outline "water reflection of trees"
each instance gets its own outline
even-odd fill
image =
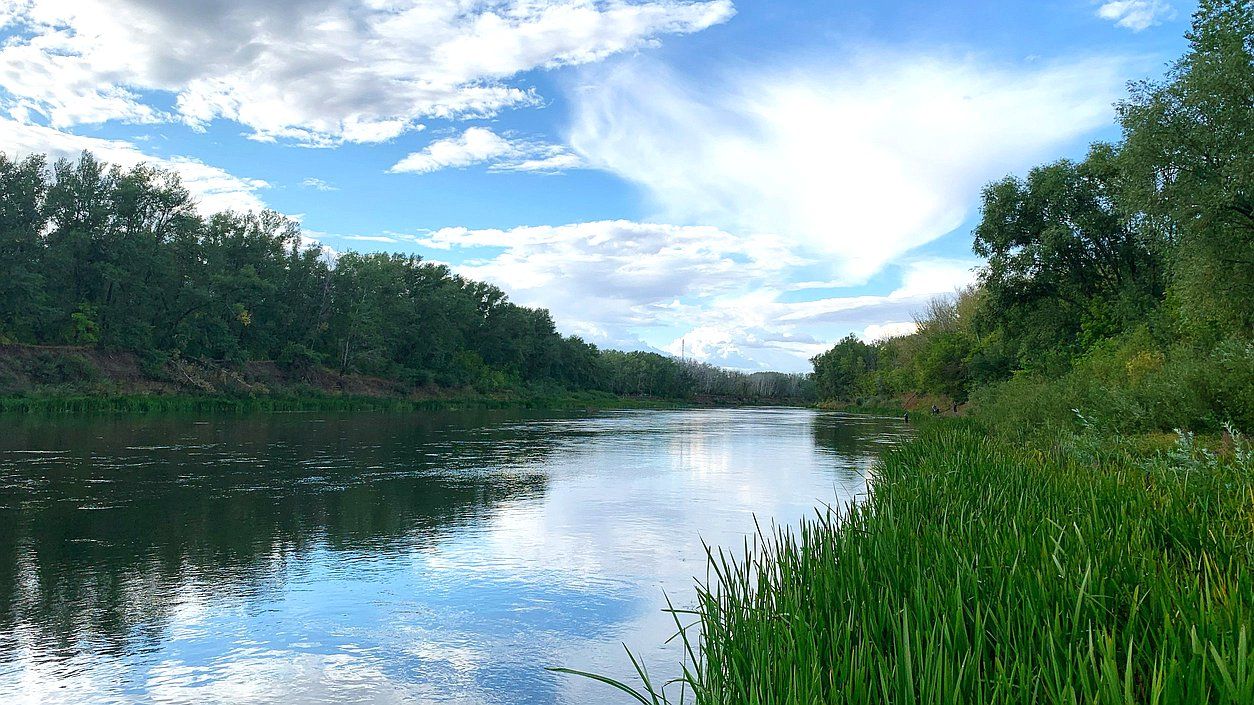
[[[0,654],[20,631],[68,654],[83,648],[112,651],[156,638],[188,588],[245,596],[280,586],[287,570],[315,547],[358,558],[426,548],[463,523],[476,521],[502,502],[537,496],[545,490],[546,478],[526,468],[550,453],[556,438],[524,424],[498,425],[491,414],[415,416],[283,417],[213,420],[195,425],[189,420],[132,421],[105,420],[7,424],[0,445]]]
[[[811,425],[811,434],[816,447],[842,458],[857,459],[864,462],[873,462],[888,447],[901,441],[911,431],[899,419],[845,414],[830,412],[821,412],[814,415]]]

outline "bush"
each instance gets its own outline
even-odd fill
[[[68,384],[93,381],[99,377],[99,371],[87,358],[79,354],[63,354],[40,352],[31,357],[26,367],[28,376],[37,384],[47,385]]]
[[[1120,434],[1185,429],[1201,432],[1218,432],[1226,423],[1248,433],[1254,430],[1254,344],[1239,340],[1227,340],[1208,353],[1184,345],[1165,352],[1146,347],[1144,340],[1135,338],[1112,341],[1089,352],[1069,373],[1053,379],[1021,372],[1009,381],[976,389],[971,397],[982,419],[999,432],[1022,435],[1040,429],[1075,428],[1077,412],[1103,431]]]
[[[436,376],[431,370],[425,369],[414,370],[414,369],[405,368],[398,374],[398,378],[403,385],[410,388],[421,388],[430,386],[435,384]]]
[[[297,343],[287,343],[282,349],[276,361],[280,368],[290,372],[304,373],[323,363],[322,356],[305,345]]]
[[[170,379],[167,367],[171,359],[170,354],[164,351],[152,350],[145,350],[140,353],[139,363],[141,372],[148,378],[153,380],[166,381]]]

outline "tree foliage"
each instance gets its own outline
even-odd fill
[[[1165,81],[1134,83],[1131,97],[1117,107],[1125,135],[1121,165],[1129,183],[1128,198],[1135,207],[1143,230],[1159,239],[1172,269],[1172,308],[1194,337],[1217,339],[1233,334],[1248,335],[1254,326],[1254,5],[1237,0],[1203,0],[1194,18],[1188,53],[1172,67]]]
[[[603,351],[577,337],[560,335],[548,311],[517,306],[496,286],[464,279],[447,268],[413,255],[347,252],[331,260],[317,247],[305,246],[297,223],[275,212],[199,214],[192,198],[175,175],[143,164],[129,169],[104,164],[86,152],[76,161],[60,160],[50,166],[41,155],[15,161],[0,153],[0,342],[54,345],[90,345],[141,352],[148,358],[178,356],[235,362],[271,359],[296,376],[322,368],[342,374],[363,374],[420,386],[474,386],[490,391],[532,384],[665,397],[716,395],[741,399],[798,398],[811,392],[805,376],[738,373],[644,352]]]
[[[1114,427],[1140,427],[1254,422],[1248,402],[1250,380],[1240,379],[1254,364],[1254,10],[1240,0],[1202,0],[1189,35],[1190,48],[1161,81],[1134,83],[1129,99],[1117,105],[1124,136],[1117,144],[1094,143],[1083,161],[1060,160],[989,184],[983,191],[981,220],[974,231],[974,252],[986,259],[976,287],[933,301],[918,318],[916,333],[867,345],[850,336],[813,360],[820,395],[827,398],[895,397],[922,392],[963,400],[973,393],[1004,411],[1003,399],[1064,414],[1077,407],[1102,408]]]

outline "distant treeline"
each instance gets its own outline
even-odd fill
[[[456,276],[445,266],[428,263],[413,255],[347,252],[330,261],[318,247],[303,245],[298,223],[275,212],[246,213],[226,212],[204,217],[175,174],[144,164],[127,169],[102,163],[86,152],[76,161],[60,160],[51,165],[39,154],[15,161],[0,153],[0,343],[92,346],[138,352],[157,367],[172,356],[229,361],[272,360],[292,371],[315,367],[398,380],[412,386],[471,387],[488,390],[534,385],[674,398],[713,395],[750,399],[805,398],[813,394],[805,375],[744,374],[676,360],[656,353],[603,351],[575,336],[560,336],[548,311],[514,305],[498,287]]]
[[[1063,423],[1080,416],[1115,430],[1210,428],[1229,421],[1254,431],[1254,11],[1249,3],[1202,1],[1189,36],[1190,49],[1162,82],[1137,82],[1117,109],[1124,136],[1117,144],[1094,143],[1083,162],[1063,160],[1033,169],[1025,179],[1008,177],[984,188],[982,218],[974,233],[974,252],[987,259],[976,286],[934,303],[917,318],[917,333],[869,344],[850,336],[812,361],[821,398],[846,400],[900,398],[914,392],[976,402],[994,418],[1020,424]]]

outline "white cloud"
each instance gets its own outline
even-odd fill
[[[436,140],[422,150],[408,155],[388,169],[393,173],[429,173],[448,168],[461,168],[486,162],[492,171],[521,171],[554,172],[580,167],[581,163],[578,157],[559,145],[504,137],[485,127],[469,127],[459,136]]]
[[[901,264],[901,285],[888,295],[837,296],[798,302],[785,300],[769,283],[744,295],[715,298],[690,307],[684,313],[692,327],[663,347],[673,354],[678,354],[682,345],[691,357],[706,362],[745,369],[776,369],[788,371],[809,371],[809,358],[829,348],[834,341],[850,332],[862,329],[863,338],[870,339],[911,332],[914,324],[897,322],[910,318],[932,297],[948,294],[973,281],[975,260],[917,259]]]
[[[957,228],[971,212],[984,182],[1056,154],[1067,144],[1110,122],[1112,103],[1124,86],[1121,60],[1092,59],[1042,66],[1008,67],[968,58],[878,53],[836,64],[801,61],[791,68],[728,75],[717,81],[679,78],[647,59],[630,60],[602,71],[589,70],[582,85],[571,95],[575,110],[569,142],[591,167],[608,170],[642,186],[662,221],[682,223],[710,223],[732,232],[770,232],[786,237],[799,248],[834,262],[834,277],[843,284],[859,283],[905,252]]]
[[[809,358],[825,349],[827,345],[811,335],[799,332],[793,326],[751,325],[736,320],[734,315],[715,324],[699,325],[687,331],[662,348],[673,355],[685,354],[687,358],[720,366],[750,371],[771,370],[794,372],[810,372]],[[767,299],[765,305],[772,306]]]
[[[1115,22],[1119,26],[1137,32],[1176,18],[1176,12],[1172,6],[1163,0],[1112,0],[1101,5],[1097,11],[1098,17]]]
[[[398,240],[389,236],[348,235],[341,238],[345,240],[381,243],[397,243]]]
[[[599,343],[621,345],[634,340],[639,347],[636,329],[676,324],[689,313],[683,299],[702,300],[751,288],[776,278],[788,267],[799,263],[775,237],[737,237],[712,227],[657,224],[622,221],[603,221],[559,226],[520,227],[507,230],[441,229],[417,240],[421,245],[439,249],[466,248],[496,248],[502,251],[492,258],[467,261],[455,268],[461,274],[498,284],[518,303],[549,308],[565,330],[587,336]]]
[[[265,207],[257,193],[269,185],[263,180],[238,177],[222,169],[188,157],[157,157],[145,154],[131,143],[76,135],[43,126],[27,124],[0,117],[0,144],[9,156],[17,158],[32,154],[45,154],[54,159],[60,158],[77,159],[83,151],[90,151],[100,160],[126,167],[146,162],[178,174],[183,184],[198,201],[202,212],[211,213],[227,210],[259,210]]]
[[[499,171],[524,171],[546,173],[554,173],[584,167],[582,160],[576,155],[559,146],[549,145],[547,149],[515,162],[504,162],[493,165],[492,169]]]
[[[864,341],[873,342],[914,333],[918,327],[917,323],[910,321],[903,322],[887,322],[883,324],[871,324],[864,329],[861,336]]]
[[[715,364],[745,369],[776,369],[786,371],[810,371],[809,358],[829,348],[838,338],[861,329],[864,338],[870,339],[913,331],[900,321],[908,320],[934,296],[952,293],[964,278],[929,277],[920,273],[961,272],[949,260],[925,261],[909,263],[903,273],[903,285],[888,295],[837,296],[798,302],[788,301],[768,285],[746,294],[713,299],[688,308],[684,317],[693,326],[662,348],[676,355],[683,344],[691,357]]]
[[[731,0],[646,0],[635,2],[612,0],[229,0],[211,3],[134,0],[16,0],[0,18],[12,38],[0,47],[0,84],[8,93],[2,104],[14,119],[62,127],[115,120],[142,122],[178,120],[199,128],[221,118],[247,125],[256,140],[286,139],[309,145],[383,141],[419,127],[419,119],[490,115],[504,108],[537,102],[531,88],[508,83],[522,72],[590,62],[644,45],[663,35],[694,32],[727,20],[733,13]],[[174,99],[169,114],[150,107],[143,98],[149,92],[167,93]]]
[[[893,298],[908,298],[932,296],[951,293],[976,282],[976,268],[982,263],[977,260],[934,258],[914,260],[903,263],[903,273],[900,286],[889,295]]]
[[[301,186],[320,191],[339,191],[338,187],[326,181],[315,177],[309,177],[301,181]]]
[[[888,295],[831,297],[797,302],[784,295],[797,268],[815,264],[796,256],[781,238],[765,235],[737,236],[716,228],[621,221],[604,221],[553,226],[520,227],[507,230],[448,228],[417,237],[418,245],[443,251],[497,249],[496,254],[455,265],[457,273],[498,284],[518,303],[550,309],[563,332],[576,333],[600,345],[623,348],[657,349],[703,361],[745,369],[809,370],[808,359],[847,333],[909,319],[931,296],[950,293],[972,280],[973,260],[915,259],[899,265],[901,285]]]
[[[458,168],[502,157],[511,151],[511,146],[508,141],[488,129],[480,127],[472,127],[466,130],[460,136],[438,140],[430,144],[422,151],[409,154],[390,168],[390,172],[428,173],[451,167]]]

